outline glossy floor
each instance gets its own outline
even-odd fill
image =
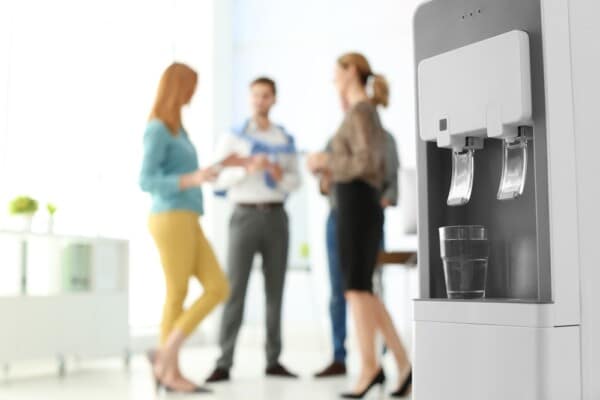
[[[0,383],[0,400],[147,400],[156,398],[145,359],[141,356],[134,356],[128,371],[124,368],[121,361],[116,359],[90,362],[69,363],[67,376],[60,378],[50,370],[24,374],[17,369]],[[346,390],[353,377],[318,381],[310,377],[325,361],[321,352],[298,349],[286,351],[284,363],[303,377],[298,380],[283,380],[264,377],[263,372],[264,365],[262,351],[258,348],[240,348],[232,382],[213,386],[214,394],[200,396],[162,395],[158,398],[194,398],[228,400],[242,399],[263,400],[312,400],[339,399],[339,392]],[[210,371],[217,353],[217,348],[190,348],[183,353],[182,362],[184,370],[189,376],[201,381]],[[389,399],[388,393],[397,383],[390,370],[389,384],[382,390],[377,388],[366,398],[371,399]],[[356,360],[351,360],[352,365],[356,365]]]

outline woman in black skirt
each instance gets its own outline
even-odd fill
[[[380,75],[374,74],[366,58],[359,53],[350,53],[338,58],[335,81],[346,115],[332,142],[332,151],[328,153],[316,153],[309,156],[308,166],[315,173],[328,174],[335,183],[335,190],[338,208],[338,223],[337,228],[340,263],[345,285],[345,293],[353,314],[361,353],[362,365],[360,377],[353,391],[341,396],[345,398],[361,398],[374,386],[385,383],[385,376],[377,358],[375,348],[376,331],[383,333],[387,346],[393,353],[399,370],[400,384],[392,396],[399,397],[408,394],[411,384],[411,367],[406,352],[394,327],[390,316],[381,300],[373,294],[372,280],[382,239],[383,212],[380,200],[385,171],[384,163],[386,138],[376,109],[378,105],[388,106],[388,89],[386,80]],[[368,88],[374,93],[371,98],[367,93]]]

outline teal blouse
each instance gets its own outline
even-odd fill
[[[182,191],[179,186],[180,176],[197,170],[199,166],[197,152],[184,129],[180,130],[177,135],[172,135],[165,124],[161,120],[154,119],[149,122],[145,131],[143,144],[144,152],[139,184],[142,190],[152,195],[152,212],[156,213],[174,210],[188,210],[203,214],[203,195],[201,188],[190,188]]]

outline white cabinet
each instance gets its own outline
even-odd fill
[[[127,355],[129,346],[128,307],[128,272],[129,246],[127,241],[103,238],[81,237],[39,234],[25,234],[14,232],[0,231],[0,267],[3,271],[0,298],[0,313],[3,321],[0,337],[0,364],[23,360],[67,356],[93,357],[113,355]]]

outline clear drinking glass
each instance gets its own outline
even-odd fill
[[[443,261],[447,294],[449,299],[476,299],[485,297],[485,287],[487,272],[489,252],[489,247],[486,228],[482,226],[451,226],[439,228],[441,256]]]

